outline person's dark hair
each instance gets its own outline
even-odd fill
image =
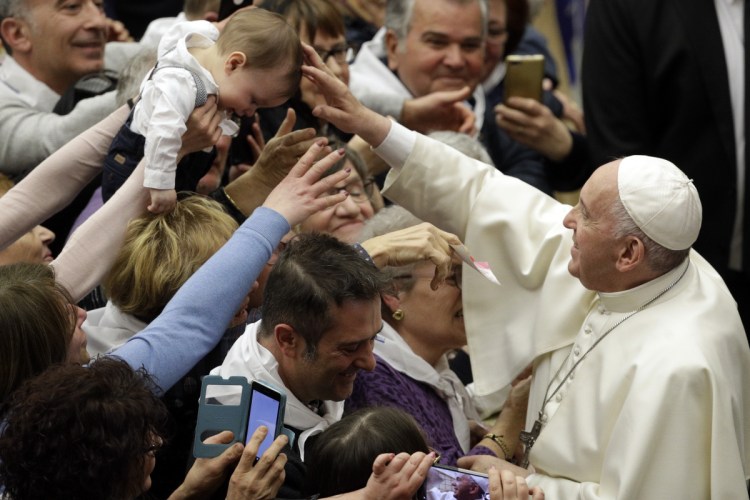
[[[49,265],[17,263],[0,267],[0,405],[26,380],[40,373],[52,365],[66,360],[68,347],[75,328],[76,319],[69,293],[56,281],[53,270]]]
[[[256,5],[261,8],[281,15],[298,31],[304,26],[310,38],[310,42],[313,42],[318,31],[331,37],[336,37],[340,35],[345,35],[345,28],[343,16],[337,7],[329,0],[263,0]]]
[[[402,453],[429,452],[428,444],[421,428],[409,414],[396,408],[383,406],[362,409],[346,416],[320,434],[306,454],[306,494],[320,494],[321,498],[364,488],[372,472],[372,465],[376,457],[382,453]]]
[[[507,21],[506,22],[508,34],[505,49],[505,55],[513,53],[518,47],[521,41],[526,28],[529,22],[529,17],[530,13],[528,0],[506,0]]]
[[[281,253],[270,273],[265,288],[263,302],[263,315],[258,335],[266,338],[271,336],[277,324],[289,324],[303,337],[307,345],[307,354],[310,359],[315,359],[315,349],[324,332],[333,326],[331,306],[341,306],[346,300],[363,301],[376,299],[388,286],[388,281],[377,269],[361,257],[353,248],[331,236],[314,233],[306,233],[295,236]]]
[[[53,366],[40,375],[25,382],[11,397],[4,417],[6,425],[0,439],[0,482],[13,500],[36,500],[45,498],[86,499],[131,499],[140,494],[145,477],[144,464],[147,454],[162,442],[166,427],[168,414],[163,404],[154,394],[155,384],[145,371],[133,371],[123,360],[105,356],[88,367],[66,363]]]

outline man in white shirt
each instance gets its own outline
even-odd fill
[[[266,283],[263,300],[263,319],[248,326],[245,332],[235,343],[222,364],[210,372],[225,377],[244,376],[249,380],[259,380],[285,389],[286,395],[284,426],[295,434],[286,483],[279,496],[291,499],[301,488],[301,477],[293,471],[300,467],[310,438],[342,418],[345,400],[350,395],[358,370],[372,370],[375,366],[373,343],[382,326],[380,303],[380,294],[388,284],[377,268],[359,255],[355,249],[327,235],[303,234],[291,240],[274,265]],[[223,403],[236,404],[239,393],[229,391],[214,395]]]

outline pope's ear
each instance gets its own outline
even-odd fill
[[[27,53],[31,50],[32,44],[30,36],[30,28],[27,22],[19,18],[7,17],[0,22],[0,35],[5,43],[11,50],[11,55],[15,55],[23,53]]]
[[[385,44],[388,66],[391,71],[398,71],[398,60],[396,54],[399,49],[399,41],[397,36],[394,31],[389,29],[386,33],[385,38]]]
[[[619,272],[627,272],[631,271],[637,267],[646,263],[646,251],[645,246],[641,240],[635,236],[626,236],[620,251],[616,265]]]

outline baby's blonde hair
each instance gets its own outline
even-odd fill
[[[278,82],[281,94],[292,96],[297,90],[300,84],[303,55],[299,37],[295,30],[280,15],[257,8],[237,12],[231,17],[222,31],[217,41],[217,48],[221,54],[226,55],[236,51],[245,54],[249,68],[256,70],[265,70],[278,67],[287,67],[288,71],[283,82]]]

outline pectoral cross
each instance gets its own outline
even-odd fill
[[[523,468],[527,468],[529,464],[529,458],[530,452],[536,441],[542,429],[542,424],[541,419],[542,415],[540,411],[540,416],[534,423],[531,432],[523,431],[521,432],[519,438],[521,442],[525,445],[525,450],[520,465]]]

